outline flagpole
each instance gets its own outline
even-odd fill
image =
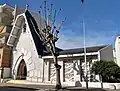
[[[84,15],[84,0],[80,0],[82,1],[82,24],[83,28],[84,40],[84,55],[85,67],[85,79],[86,85],[86,89],[88,89],[88,83],[87,70],[87,66],[86,53],[86,33],[85,28]]]

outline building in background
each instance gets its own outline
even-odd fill
[[[116,37],[115,46],[115,52],[116,62],[120,67],[120,36],[118,36]]]
[[[9,77],[10,73],[10,69],[11,65],[10,67],[11,61],[10,63],[11,58],[10,55],[11,57],[11,52],[10,47],[7,46],[6,43],[10,32],[12,28],[11,22],[12,23],[13,22],[13,18],[14,18],[12,14],[12,13],[14,10],[15,9],[5,4],[4,5],[0,5],[0,76],[1,78],[5,77]]]
[[[116,51],[114,47],[113,50],[113,55],[114,61],[117,65],[116,53]]]

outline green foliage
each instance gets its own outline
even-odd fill
[[[120,82],[120,67],[113,61],[97,61],[92,65],[91,72],[92,73],[93,73],[97,75],[101,75],[102,77],[102,81],[105,82]]]

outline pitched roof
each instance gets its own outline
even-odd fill
[[[78,48],[74,49],[69,49],[61,51],[59,51],[60,56],[61,55],[68,54],[75,54],[84,53],[84,48]],[[93,52],[97,52],[101,49],[109,45],[104,45],[102,46],[96,46],[90,47],[86,47],[86,52],[89,53]]]
[[[34,42],[38,53],[38,55],[44,56],[48,54],[50,54],[50,52],[46,46],[46,45],[43,44],[42,37],[40,33],[39,29],[42,25],[43,28],[45,26],[45,22],[42,20],[40,19],[42,19],[37,13],[31,12],[27,10],[25,13],[27,19],[30,29]],[[62,51],[62,49],[56,47],[56,51]]]
[[[34,18],[28,10],[25,12],[25,13],[27,20],[27,21],[29,25],[32,36],[37,50],[38,55],[44,56],[43,55],[48,52],[47,48],[43,45],[43,40],[42,42],[41,37],[39,33],[40,32],[36,21],[35,18],[35,16]]]

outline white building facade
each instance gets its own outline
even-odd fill
[[[118,36],[116,37],[115,46],[115,52],[116,62],[120,67],[120,36]]]

